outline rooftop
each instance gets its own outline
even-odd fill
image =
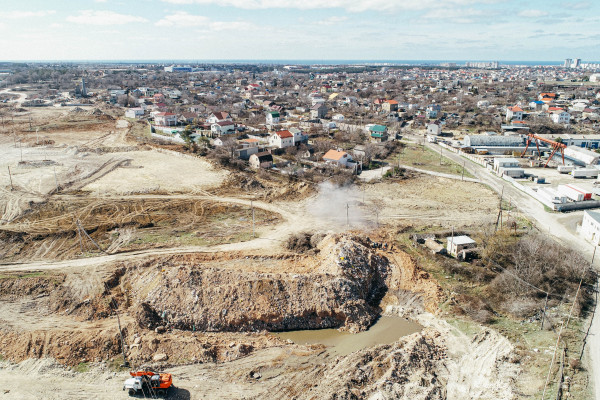
[[[473,244],[476,243],[475,241],[468,236],[464,235],[459,236],[449,237],[447,239],[448,243],[453,243],[457,245]]]

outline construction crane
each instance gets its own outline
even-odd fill
[[[539,144],[540,140],[541,141],[548,144],[552,147],[552,152],[544,166],[544,168],[548,166],[549,161],[553,158],[554,155],[559,149],[562,157],[563,166],[564,164],[564,150],[567,146],[565,144],[561,143],[548,139],[538,136],[530,132],[527,136],[527,143],[525,149],[521,155],[522,158],[526,153],[528,148],[532,141],[535,141],[536,146],[539,154],[541,154]]]

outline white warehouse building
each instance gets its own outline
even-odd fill
[[[568,146],[564,151],[565,156],[582,162],[587,165],[597,165],[600,159],[600,155],[594,151],[588,150],[587,149],[575,146]]]
[[[522,136],[518,135],[503,136],[497,135],[468,135],[464,137],[463,142],[464,146],[468,147],[487,146],[498,146],[515,147],[524,146],[524,139]]]
[[[587,240],[591,242],[597,247],[600,243],[600,212],[589,211],[585,210],[580,229],[580,234]]]

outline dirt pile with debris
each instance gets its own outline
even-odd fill
[[[236,261],[252,265],[252,270],[231,268],[231,263],[213,262],[188,256],[173,256],[127,266],[121,284],[130,288],[133,307],[141,307],[142,302],[148,305],[163,318],[166,324],[177,329],[211,331],[271,331],[328,328],[340,328],[354,332],[365,330],[380,313],[379,302],[387,290],[386,281],[391,267],[387,258],[378,254],[352,237],[332,235],[320,242],[318,255],[269,257],[247,254]]]

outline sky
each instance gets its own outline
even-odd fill
[[[0,60],[208,60],[212,59],[299,60],[505,60],[546,61],[580,58],[584,61],[597,61],[600,57],[600,0],[252,0],[0,0]]]

